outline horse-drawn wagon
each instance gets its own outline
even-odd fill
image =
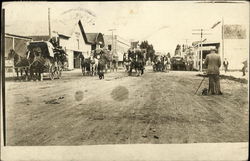
[[[172,69],[175,70],[186,70],[186,62],[184,58],[184,57],[176,55],[177,56],[172,57],[171,60]]]
[[[14,60],[14,68],[17,73],[17,77],[19,72],[21,72],[21,76],[24,71],[25,73],[26,80],[27,80],[29,76],[30,79],[36,79],[43,80],[43,73],[49,73],[49,77],[52,81],[55,78],[61,78],[62,73],[63,65],[66,60],[66,54],[64,50],[59,47],[54,47],[50,42],[46,41],[32,41],[34,42],[29,42],[27,45],[27,50],[25,57],[23,57],[18,54],[12,49],[9,54],[9,58]]]
[[[153,61],[153,71],[157,72],[161,71],[159,72],[163,72],[167,70],[167,71],[171,69],[170,68],[169,66],[171,62],[170,63],[170,59],[169,56],[163,55],[155,55]]]
[[[30,42],[28,46],[28,47],[30,54],[28,57],[29,59],[33,60],[33,61],[30,67],[31,73],[32,75],[34,71],[37,75],[38,73],[41,80],[42,78],[42,74],[45,73],[49,73],[49,77],[52,81],[55,78],[61,78],[63,68],[63,64],[66,56],[66,54],[63,49],[59,48],[55,48],[50,42],[38,41],[34,41],[36,42]]]
[[[145,60],[146,54],[146,50],[142,49],[129,49],[128,52],[128,57],[124,60],[126,65],[126,69],[127,69],[129,75],[131,76],[132,74],[132,70],[134,69],[137,75],[138,76],[143,74],[144,72]]]
[[[156,55],[154,56],[153,65],[153,71],[157,72],[162,71],[164,71],[164,61],[161,55]]]

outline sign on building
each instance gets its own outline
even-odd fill
[[[224,25],[224,39],[246,39],[246,28],[243,27],[245,26],[239,25]]]
[[[137,42],[131,42],[131,48],[137,48],[139,43],[139,41],[135,41]]]

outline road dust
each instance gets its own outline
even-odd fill
[[[127,88],[122,86],[117,86],[116,88],[112,90],[111,95],[114,100],[118,101],[122,101],[126,99],[128,99],[129,92]]]
[[[6,121],[7,133],[7,145],[23,146],[64,145],[123,144],[162,144],[228,142],[247,142],[249,137],[248,132],[249,117],[248,98],[248,85],[237,81],[221,79],[222,96],[209,96],[203,97],[193,94],[202,79],[197,76],[197,72],[169,72],[171,73],[145,71],[145,74],[139,77],[128,77],[124,71],[120,71],[106,74],[106,78],[113,81],[101,81],[96,77],[82,76],[80,70],[79,73],[73,71],[71,72],[65,72],[60,80],[37,82],[26,82],[27,86],[20,86],[20,82],[6,82],[6,113],[8,117]],[[208,79],[205,79],[200,89],[208,88]],[[45,87],[57,87],[55,88],[43,88]],[[118,77],[122,77],[119,79],[113,79]],[[201,89],[197,92],[201,94]]]
[[[83,99],[83,95],[84,95],[82,91],[76,91],[75,94],[75,100],[77,101],[81,101]]]

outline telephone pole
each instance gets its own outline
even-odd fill
[[[200,70],[202,73],[203,68],[202,70],[203,60],[203,48],[202,50],[203,45],[203,41],[204,41],[207,39],[203,40],[203,35],[208,35],[211,33],[204,33],[204,30],[207,30],[205,29],[193,29],[193,31],[199,31],[199,33],[191,33],[194,35],[200,35],[200,40],[201,38],[200,43],[200,57],[199,55],[200,59],[199,61],[200,63]]]
[[[117,30],[115,29],[110,29],[108,30],[112,32],[112,48],[111,49],[113,54],[114,49],[113,51],[114,47],[114,44],[113,31]]]
[[[221,20],[220,20],[214,24],[214,25],[210,28],[213,29],[221,23],[221,53],[222,59],[223,61],[225,57],[224,50],[224,19],[222,16]]]
[[[48,23],[49,35],[50,39],[51,37],[51,30],[50,17],[50,8],[48,8]]]
[[[221,24],[222,30],[221,28],[222,32],[222,59],[224,62],[224,56],[225,58],[224,51],[224,19],[222,16],[222,26]]]

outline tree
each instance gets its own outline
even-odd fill
[[[140,45],[139,44],[141,50],[142,49],[146,49],[147,53],[146,54],[146,61],[150,58],[152,60],[153,60],[155,53],[155,51],[152,44],[149,44],[148,41],[142,41]]]

